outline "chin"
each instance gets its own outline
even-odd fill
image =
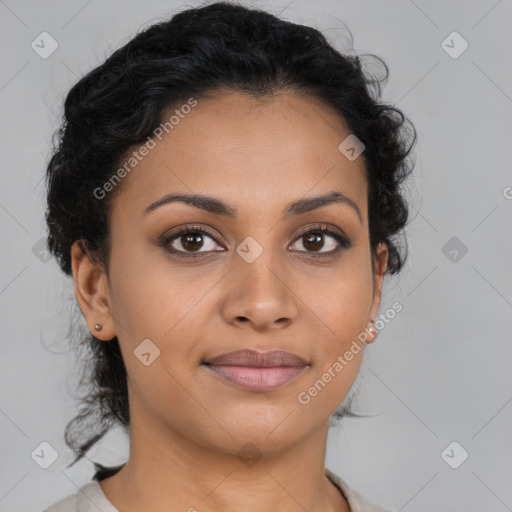
[[[220,422],[224,428],[222,430],[224,434],[220,440],[217,436],[215,440],[208,436],[210,441],[223,451],[235,454],[249,442],[263,453],[269,456],[277,454],[303,442],[318,426],[307,426],[302,417],[300,422],[297,415],[302,411],[291,412],[291,408],[280,408],[274,407],[269,410],[269,403],[258,407],[244,406],[244,413],[239,410],[227,412],[220,416],[225,419]],[[218,428],[215,432],[220,432]],[[211,430],[207,433],[211,434]]]

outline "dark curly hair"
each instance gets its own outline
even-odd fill
[[[362,59],[349,51],[340,53],[314,28],[285,21],[265,11],[224,1],[181,11],[168,20],[146,28],[82,78],[71,88],[65,100],[63,122],[54,135],[52,155],[46,169],[48,248],[66,275],[72,276],[70,247],[78,239],[84,252],[109,269],[109,209],[112,198],[123,188],[119,185],[102,200],[98,200],[93,191],[110,179],[132,149],[145,142],[162,122],[163,111],[190,98],[204,98],[217,91],[242,91],[259,98],[281,91],[302,92],[318,99],[344,119],[350,130],[366,146],[363,155],[368,185],[368,210],[370,245],[374,257],[379,243],[384,242],[388,248],[388,273],[397,274],[405,262],[408,246],[399,242],[408,218],[408,207],[401,191],[402,183],[414,167],[410,152],[416,140],[416,129],[400,110],[380,102],[381,86],[388,78],[388,66],[376,55],[385,72],[380,80],[364,71]],[[90,387],[82,398],[80,412],[65,427],[65,441],[79,459],[116,424],[129,428],[130,422],[126,371],[116,336],[106,344],[88,332],[79,345],[92,355],[79,384]],[[87,439],[80,438],[85,420],[90,420],[94,433]],[[341,417],[348,409],[335,412]]]

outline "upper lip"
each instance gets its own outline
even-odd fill
[[[203,364],[218,365],[242,366],[251,367],[303,367],[309,365],[306,361],[296,354],[282,350],[272,350],[263,352],[245,349],[221,354],[218,356],[203,361]]]

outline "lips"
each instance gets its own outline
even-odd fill
[[[273,350],[266,352],[260,352],[252,350],[241,350],[233,352],[225,353],[205,361],[206,364],[254,367],[263,367],[267,368],[274,367],[301,367],[307,365],[306,361],[297,355],[290,352],[279,350]]]
[[[227,353],[205,360],[202,364],[217,376],[230,383],[251,391],[267,391],[282,386],[290,381],[310,365],[299,356],[290,352],[279,350],[274,350],[266,352],[261,352],[250,350],[241,350]]]

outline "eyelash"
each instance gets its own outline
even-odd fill
[[[216,239],[215,235],[203,227],[189,225],[183,227],[167,236],[163,236],[158,243],[159,246],[164,247],[167,251],[175,256],[185,258],[192,259],[203,258],[211,255],[211,252],[196,253],[192,253],[184,251],[178,251],[173,249],[169,250],[167,246],[176,239],[187,234],[205,234],[212,238],[218,245],[222,245]],[[338,242],[339,246],[334,250],[324,253],[316,253],[313,251],[299,251],[297,252],[307,254],[314,258],[321,258],[333,256],[344,249],[348,249],[352,247],[352,242],[349,238],[330,228],[323,224],[320,226],[314,226],[307,229],[302,232],[297,236],[292,245],[301,238],[312,233],[318,233],[330,235]],[[213,251],[216,252],[223,252],[221,251]]]

